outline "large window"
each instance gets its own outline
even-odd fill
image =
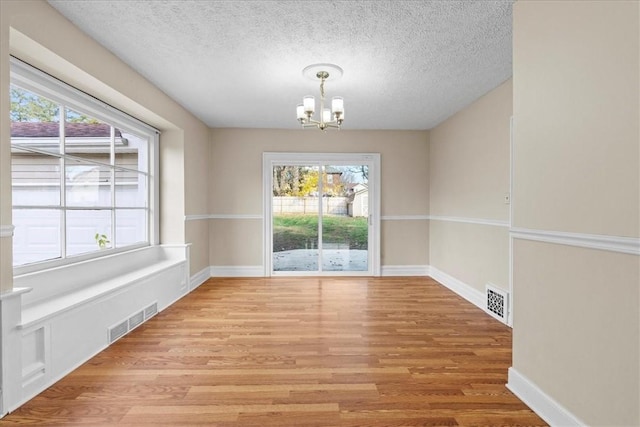
[[[157,185],[154,181],[157,152],[157,131],[93,98],[13,58],[11,72],[11,127],[12,183],[14,237],[13,258],[17,273],[63,264],[157,243],[157,222],[155,206]]]

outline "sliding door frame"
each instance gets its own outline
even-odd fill
[[[301,272],[295,272],[296,275],[320,275],[324,276],[355,275],[380,276],[380,235],[381,231],[380,222],[380,153],[302,153],[280,152],[263,152],[263,253],[264,277],[271,277],[273,273],[273,209],[272,205],[273,167],[283,165],[350,165],[365,164],[369,166],[368,188],[370,201],[369,220],[370,230],[368,243],[369,247],[368,254],[368,271],[354,272],[335,271]]]

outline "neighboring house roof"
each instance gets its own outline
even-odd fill
[[[11,137],[36,138],[50,138],[59,136],[59,123],[55,122],[11,122]],[[110,138],[111,126],[104,123],[65,123],[65,133],[66,137],[91,137]],[[121,133],[117,128],[114,135],[118,138],[122,137]]]

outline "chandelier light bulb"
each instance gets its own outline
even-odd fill
[[[313,96],[307,96],[303,97],[303,101],[304,109],[305,113],[309,113],[313,114],[315,111],[315,100]]]
[[[336,96],[332,98],[332,110],[334,114],[339,113],[343,113],[344,111],[344,105],[343,98],[338,96]]]
[[[306,117],[306,114],[304,109],[304,105],[302,104],[298,104],[296,110],[297,114],[297,118],[298,120],[307,118]]]
[[[331,110],[328,108],[324,108],[322,112],[322,122],[327,123],[331,122],[332,118]]]

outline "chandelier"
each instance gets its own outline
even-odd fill
[[[331,101],[331,108],[325,108],[325,94],[324,87],[325,81],[339,79],[342,75],[342,69],[336,65],[330,64],[316,64],[305,67],[302,74],[314,80],[316,79],[320,80],[320,99],[319,120],[315,120],[313,116],[316,110],[315,98],[311,95],[304,96],[302,104],[297,105],[297,119],[303,128],[314,127],[324,131],[328,128],[333,128],[340,129],[344,119],[344,105],[343,98],[338,96],[333,97]]]

